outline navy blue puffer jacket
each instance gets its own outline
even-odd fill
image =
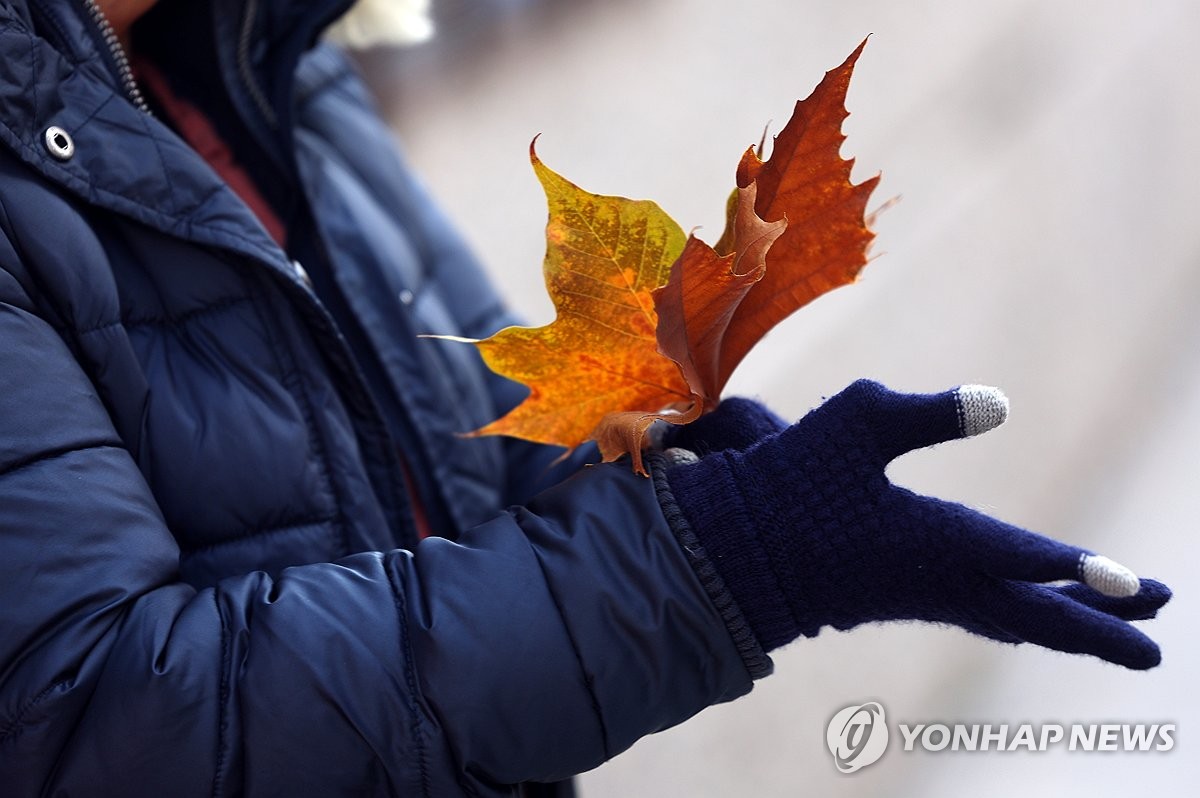
[[[322,26],[341,11],[341,0],[197,0],[161,3],[139,30],[159,64],[215,121],[289,225],[289,252],[273,243],[251,212],[172,131],[133,102],[82,0],[6,0],[0,4],[0,702],[0,791],[7,796],[172,796],[505,795],[516,781],[553,779],[593,767],[637,739],[750,689],[755,644],[731,633],[737,610],[716,600],[666,522],[652,483],[622,464],[592,467],[535,494],[557,452],[529,445],[457,438],[518,399],[520,391],[486,372],[470,347],[416,339],[423,331],[481,337],[509,321],[492,289],[401,164],[360,83],[331,48],[306,52]],[[442,537],[416,541],[404,468]]]

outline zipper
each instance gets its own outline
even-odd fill
[[[129,100],[141,111],[149,115],[153,115],[137,83],[127,54],[112,26],[100,8],[97,0],[84,0],[85,6],[92,20],[98,28],[117,72],[118,77]]]
[[[255,79],[250,56],[250,45],[254,30],[254,24],[258,9],[258,0],[248,0],[240,27],[236,55],[238,71],[243,83],[253,102],[267,123],[273,130],[278,128],[279,124],[276,113]]]
[[[142,112],[153,115],[134,76],[128,56],[115,31],[96,0],[83,0],[86,10],[99,31],[117,72],[118,77],[128,98]],[[278,121],[273,108],[254,79],[249,50],[258,4],[257,0],[250,0],[247,4],[240,29],[236,57],[240,76],[252,100],[270,127],[278,128]]]

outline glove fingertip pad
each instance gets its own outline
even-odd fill
[[[962,385],[955,392],[958,408],[960,430],[963,437],[970,437],[981,434],[1001,425],[1007,420],[1009,412],[1009,402],[1004,393],[995,387],[978,385]]]
[[[1130,569],[1106,557],[1099,555],[1089,555],[1082,558],[1080,569],[1084,582],[1105,595],[1113,597],[1129,597],[1137,594],[1140,588],[1140,580]]]

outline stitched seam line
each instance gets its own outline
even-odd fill
[[[146,326],[184,326],[199,317],[223,311],[235,306],[255,300],[257,297],[244,295],[219,299],[176,316],[132,318],[125,318],[96,325],[76,331],[76,335],[84,336],[115,327],[123,327],[130,329]]]
[[[967,426],[965,412],[960,394],[956,390],[955,395],[955,407],[959,434],[962,438],[967,436]]]
[[[277,534],[300,528],[331,523],[339,518],[334,514],[325,514],[303,518],[272,526],[245,528],[217,542],[202,544],[192,547],[181,547],[181,553],[189,555],[207,553],[225,546],[240,543],[246,540],[268,535]]]
[[[107,107],[110,103],[116,99],[118,95],[111,94],[104,99],[85,117],[81,120],[74,130],[76,133],[90,123],[95,116]]]
[[[217,798],[220,794],[224,775],[223,770],[225,766],[225,749],[227,734],[228,717],[226,708],[229,694],[229,656],[228,633],[216,590],[211,593],[220,627],[221,651],[221,664],[219,690],[219,711],[217,733],[217,754],[214,770],[212,794],[213,798]]]
[[[19,460],[0,469],[0,477],[4,477],[33,466],[75,453],[97,449],[123,449],[119,442],[107,441],[98,441],[81,445],[42,452],[36,455]]]
[[[407,700],[409,710],[412,714],[412,722],[411,731],[416,749],[422,792],[427,798],[433,794],[428,765],[428,757],[423,735],[422,716],[417,702],[418,688],[414,666],[414,659],[408,632],[405,598],[395,578],[386,572],[391,569],[384,567],[393,597],[397,618],[400,652],[403,665],[406,685],[408,689]]]
[[[167,184],[169,197],[174,198],[177,196],[173,182],[167,165],[167,161],[163,154],[162,143],[154,134],[150,124],[150,118],[149,114],[139,114],[142,131],[152,144],[158,159],[162,175]]]
[[[0,731],[0,744],[7,742],[14,734],[22,728],[22,722],[27,714],[35,708],[54,692],[70,683],[70,679],[62,679],[47,687],[23,705],[14,717]]]
[[[590,699],[591,705],[602,735],[603,757],[605,761],[612,758],[609,742],[609,735],[606,723],[602,714],[600,702],[595,691],[594,681],[585,668],[582,655],[574,633],[568,623],[561,603],[549,579],[545,566],[538,551],[530,545],[547,590],[550,595],[569,641]]]
[[[324,439],[316,424],[315,415],[310,399],[301,379],[290,349],[281,344],[278,339],[280,323],[276,312],[263,301],[252,306],[269,339],[269,350],[279,372],[281,383],[297,403],[311,442],[309,448],[316,461],[322,481],[332,497],[335,505],[335,533],[338,537],[342,556],[351,554],[348,535],[345,529],[344,504],[338,485],[334,482]],[[275,322],[273,327],[264,314],[269,313]]]
[[[32,97],[35,119],[40,119],[40,102],[38,92],[38,83],[37,76],[41,71],[41,65],[39,61],[38,48],[33,35],[30,30],[26,35],[28,39],[33,67],[31,71],[29,87]],[[57,20],[53,20],[56,28],[58,27]]]

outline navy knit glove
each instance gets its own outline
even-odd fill
[[[762,404],[754,400],[740,397],[731,397],[721,401],[713,411],[687,425],[667,425],[663,437],[663,448],[683,448],[700,456],[725,449],[743,449],[772,434],[778,433],[788,426],[786,422]]]
[[[1170,590],[1154,580],[1141,580],[1111,560],[1010,525],[960,505],[919,495],[890,483],[883,472],[892,459],[914,449],[986,431],[1004,421],[1008,403],[997,389],[967,386],[936,395],[900,395],[874,382],[858,381],[790,427],[744,450],[726,449],[666,472],[673,496],[764,649],[771,650],[801,635],[815,636],[824,625],[844,630],[869,621],[916,619],[957,625],[974,633],[1009,643],[1031,642],[1061,651],[1090,654],[1130,668],[1145,669],[1160,663],[1159,647],[1126,621],[1151,618],[1170,597]],[[1078,580],[1063,587],[1039,584],[1056,580]]]

